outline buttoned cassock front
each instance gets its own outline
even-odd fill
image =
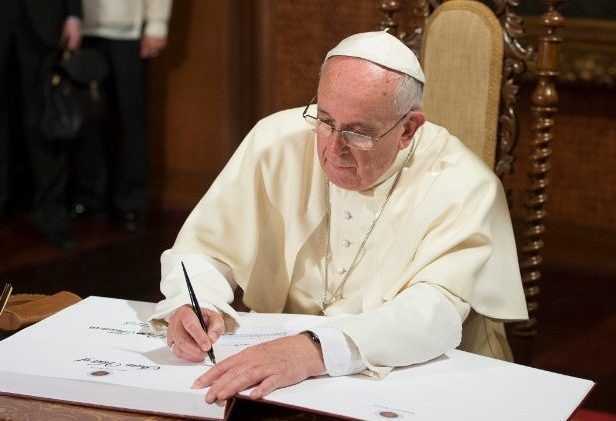
[[[325,315],[350,314],[325,324],[344,332],[356,344],[365,365],[374,372],[384,374],[392,367],[420,362],[409,360],[409,350],[422,345],[415,336],[406,334],[414,320],[408,317],[409,287],[417,283],[427,283],[470,304],[472,311],[464,326],[461,347],[466,350],[506,358],[508,351],[500,320],[526,320],[527,314],[508,209],[500,182],[489,168],[444,129],[426,122],[415,136],[416,152],[403,169],[400,180],[359,258],[359,262],[343,289],[342,298],[326,308]],[[172,249],[163,253],[161,290],[166,298],[158,304],[153,318],[162,317],[189,301],[178,261],[178,255],[187,262],[198,299],[212,303],[232,319],[238,317],[230,305],[236,283],[244,291],[243,302],[257,312],[287,312],[317,314],[321,310],[323,297],[322,271],[325,255],[325,194],[327,182],[316,153],[316,137],[305,126],[300,109],[290,109],[274,114],[262,120],[251,130],[216,180],[185,222]],[[333,188],[329,291],[334,292],[349,266],[373,216],[385,197],[409,149],[399,152],[395,162],[373,188],[356,192]]]

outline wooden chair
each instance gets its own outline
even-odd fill
[[[507,187],[506,176],[512,173],[514,164],[513,150],[518,140],[518,121],[516,115],[516,99],[522,74],[531,68],[538,79],[532,97],[532,149],[525,188],[524,215],[525,230],[516,234],[521,271],[529,313],[529,321],[510,324],[507,328],[509,339],[516,361],[527,364],[531,361],[534,339],[537,334],[537,310],[542,257],[546,194],[554,122],[553,118],[558,100],[555,88],[561,39],[555,32],[565,21],[556,9],[564,0],[543,0],[548,10],[542,17],[545,34],[539,37],[536,47],[525,45],[521,38],[524,32],[522,19],[513,11],[519,0],[492,0],[492,7],[475,0],[417,0],[397,1],[386,0],[381,2],[380,9],[385,15],[378,27],[397,36],[418,54],[426,75],[426,87],[424,93],[424,107],[428,120],[443,126],[459,138],[488,164],[505,184],[511,206],[511,189]],[[396,21],[398,12],[409,20],[402,26]]]

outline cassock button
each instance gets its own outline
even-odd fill
[[[350,245],[351,244],[349,240],[346,239],[342,241],[342,243],[343,247],[348,248]]]
[[[338,274],[342,274],[346,271],[344,267],[339,266],[336,270],[336,271]]]
[[[344,213],[344,217],[347,221],[348,220],[352,218],[352,214],[348,211],[345,211]]]

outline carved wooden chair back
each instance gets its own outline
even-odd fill
[[[544,226],[548,163],[557,99],[554,82],[558,72],[558,57],[561,40],[556,34],[556,29],[563,25],[563,18],[555,8],[566,0],[544,0],[548,10],[543,16],[545,35],[539,37],[537,47],[525,46],[521,38],[524,32],[522,19],[513,10],[520,0],[493,0],[491,7],[477,0],[409,0],[405,1],[383,0],[379,8],[386,14],[378,27],[397,36],[419,56],[425,73],[424,110],[428,120],[445,127],[462,141],[488,164],[502,180],[511,199],[506,178],[513,170],[514,159],[513,154],[518,136],[518,123],[515,110],[520,77],[531,66],[537,78],[537,85],[532,98],[533,130],[526,185],[524,228],[521,233],[516,231],[521,271],[529,313],[529,320],[508,326],[508,335],[516,361],[530,364],[537,322],[536,313],[539,288],[542,241]],[[405,16],[406,23],[403,27],[397,22],[398,16]]]

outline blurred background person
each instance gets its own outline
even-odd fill
[[[64,248],[73,248],[74,242],[69,231],[69,217],[66,205],[66,191],[68,175],[68,152],[66,143],[45,138],[40,129],[42,102],[43,64],[46,58],[60,48],[74,50],[79,48],[81,40],[81,0],[51,0],[43,2],[32,0],[1,0],[0,5],[0,214],[6,210],[8,195],[9,106],[21,104],[22,108],[23,127],[34,187],[33,220],[39,231],[54,244]],[[18,89],[13,86],[10,76],[18,74],[20,79]],[[9,98],[13,92],[21,92],[21,98]]]
[[[76,169],[77,173],[73,209],[74,217],[91,217],[95,219],[105,219],[108,213],[108,198],[112,197],[113,209],[127,230],[136,231],[143,227],[148,201],[148,162],[146,75],[147,59],[156,57],[167,44],[167,33],[172,0],[83,0],[83,27],[85,48],[99,48],[105,53],[110,65],[110,73],[102,86],[107,98],[107,116],[86,129],[76,151]],[[113,177],[108,177],[108,168],[112,168]],[[107,156],[113,157],[108,165]],[[106,188],[111,184],[111,192]]]

